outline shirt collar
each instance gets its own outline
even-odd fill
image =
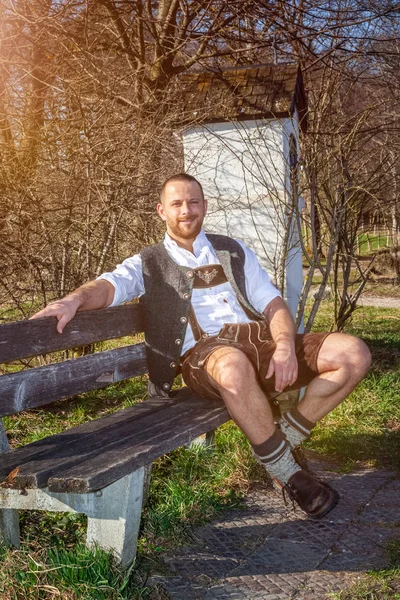
[[[201,229],[193,244],[194,255],[198,258],[205,247],[208,248],[210,244],[203,229]],[[172,249],[173,248],[183,250],[176,242],[176,241],[171,238],[166,231],[164,239],[164,244],[168,250],[168,248]]]

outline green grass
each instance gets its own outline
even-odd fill
[[[400,435],[400,406],[399,399],[400,373],[379,373],[377,369],[373,369],[371,373],[351,395],[349,399],[327,416],[317,427],[312,438],[305,447],[329,458],[339,464],[342,470],[351,470],[359,465],[381,468],[393,469],[400,472],[400,455],[399,451]]]
[[[358,236],[358,247],[353,249],[360,255],[366,257],[371,255],[380,250],[393,246],[393,240],[391,236],[387,237],[385,233],[374,234],[364,233],[360,233]],[[310,236],[306,234],[305,230],[303,228],[303,240],[306,246],[308,245]],[[307,268],[308,266],[308,262],[304,257],[303,262],[303,266]],[[322,265],[326,265],[326,260],[322,257],[320,261]],[[311,249],[309,246],[308,251],[311,255]]]
[[[395,280],[394,276],[392,277],[371,277],[367,282],[363,290],[362,296],[394,297],[400,298],[399,284]],[[360,283],[356,278],[357,275],[354,271],[354,273],[350,280],[348,289],[349,293],[355,293],[359,287]],[[312,282],[314,289],[322,283],[323,277],[319,274],[315,274],[313,277]],[[330,277],[327,284],[333,289],[332,277]],[[343,278],[340,274],[339,279],[339,287],[343,282]]]
[[[248,490],[251,482],[267,482],[266,473],[254,460],[251,456],[249,443],[242,433],[231,423],[227,423],[218,429],[215,438],[215,452],[201,446],[193,446],[188,449],[181,448],[154,463],[149,501],[144,512],[143,533],[140,543],[142,549],[147,552],[157,548],[169,546],[185,541],[190,527],[206,522],[227,508],[239,505],[243,496]]]
[[[316,428],[312,438],[304,447],[337,462],[341,470],[350,470],[360,465],[393,469],[400,472],[400,454],[398,450],[400,433],[400,310],[384,309],[369,307],[363,307],[356,310],[345,331],[362,338],[370,348],[372,353],[372,366],[368,375],[347,400],[325,418]],[[317,316],[313,330],[328,330],[332,321],[332,303],[325,303]]]
[[[64,600],[137,600],[148,597],[148,589],[138,573],[133,573],[133,566],[126,573],[114,567],[110,555],[96,548],[90,550],[80,543],[73,548],[48,548],[36,553],[29,553],[23,550],[18,553],[3,549],[1,558],[3,563],[0,575],[0,591],[2,600],[39,600],[58,597]]]
[[[373,347],[381,347],[384,349],[390,347],[400,349],[400,310],[374,307],[358,307],[354,312],[352,316],[347,322],[345,332],[358,336],[365,340],[367,344]],[[333,324],[333,303],[324,301],[322,304],[314,322],[313,331],[325,331],[329,330]]]
[[[360,254],[368,254],[380,248],[393,246],[393,242],[391,236],[388,237],[382,233],[377,235],[366,234],[362,234],[358,235],[358,239],[359,249]]]

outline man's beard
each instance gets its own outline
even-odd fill
[[[190,230],[184,227],[181,222],[177,221],[167,221],[168,227],[172,234],[179,238],[186,239],[195,239],[202,229],[203,220],[197,217],[191,221],[191,225]]]

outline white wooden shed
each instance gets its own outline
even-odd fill
[[[202,184],[209,203],[209,211],[205,224],[206,231],[225,234],[241,239],[256,252],[261,263],[283,291],[291,311],[295,316],[302,285],[302,258],[298,235],[299,207],[297,162],[298,158],[299,136],[307,131],[307,104],[301,71],[297,64],[255,65],[254,66],[185,74],[182,78],[186,118],[192,122],[183,132],[185,171],[197,177]]]

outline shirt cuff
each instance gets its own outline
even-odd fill
[[[122,304],[122,302],[119,298],[120,294],[119,295],[118,287],[113,277],[107,274],[103,274],[96,278],[96,280],[105,280],[112,284],[114,288],[114,295],[113,302],[106,308],[110,308]]]

